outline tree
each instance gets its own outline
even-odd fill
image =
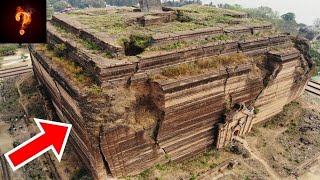
[[[200,0],[182,0],[178,1],[170,0],[169,1],[165,1],[162,3],[166,6],[177,7],[179,7],[191,4],[196,4],[201,5],[202,3],[202,1]]]
[[[224,4],[222,7],[225,9],[235,10],[239,10],[240,11],[245,9],[240,5],[238,4],[232,5],[228,4]]]
[[[316,18],[314,21],[314,23],[313,23],[315,27],[317,27],[319,30],[320,26],[320,18]]]
[[[106,2],[108,5],[115,6],[133,6],[138,4],[138,0],[106,0]]]
[[[106,1],[104,0],[68,0],[68,1],[72,6],[80,8],[86,8],[90,7],[99,8],[105,7],[106,3]]]
[[[312,57],[312,58],[316,65],[316,71],[315,71],[316,73],[320,71],[320,54],[317,49],[311,48],[310,50],[310,54]]]
[[[295,13],[289,12],[290,13],[283,14],[281,17],[283,20],[288,22],[291,21],[295,21],[296,16]]]
[[[59,12],[60,11],[61,11],[68,7],[68,3],[64,1],[58,1],[54,3],[53,6],[54,10]]]
[[[273,22],[274,23],[278,21],[279,19],[278,11],[277,13],[275,10],[274,12],[272,8],[264,6],[260,6],[262,7],[255,8],[251,8],[245,9],[245,13],[246,11],[250,17],[265,21]]]

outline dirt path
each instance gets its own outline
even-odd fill
[[[18,91],[20,99],[19,97],[19,103],[23,108],[25,112],[27,115],[29,114],[27,109],[25,105],[26,104],[23,104],[21,100],[23,95],[22,94],[20,87],[21,83],[30,76],[30,74],[26,74],[26,75],[22,77],[18,80],[15,82],[15,86]]]
[[[242,139],[238,137],[237,139],[236,137],[236,140],[243,144],[244,148],[246,148],[249,152],[251,156],[252,157],[260,162],[265,168],[270,175],[272,179],[276,180],[277,179],[281,179],[274,171],[265,160],[257,155],[258,154],[255,149],[256,148],[251,148],[246,140]]]

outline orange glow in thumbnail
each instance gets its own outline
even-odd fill
[[[15,17],[16,21],[21,22],[21,25],[19,33],[21,36],[25,34],[25,30],[30,23],[31,23],[32,19],[31,14],[33,13],[25,11],[22,7],[19,6],[18,8],[17,6],[16,13]]]

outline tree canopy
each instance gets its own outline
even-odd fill
[[[244,8],[240,5],[236,5],[224,4],[225,5],[220,5],[219,7],[227,9],[242,11],[246,12],[249,16],[249,17],[257,19],[264,21],[270,22],[276,26],[276,28],[283,32],[288,32],[295,35],[298,34],[298,29],[300,28],[300,24],[297,23],[295,19],[296,17],[294,13],[290,12],[286,13],[279,17],[279,13],[275,11],[271,8],[269,7],[263,6],[256,8]],[[303,26],[302,23],[301,26]]]
[[[138,4],[138,0],[106,0],[106,2],[108,5],[115,6],[133,6]]]
[[[52,5],[54,10],[58,12],[63,10],[68,7],[68,3],[64,1],[58,1],[56,2]]]
[[[201,5],[202,3],[202,1],[200,0],[184,0],[176,1],[170,0],[166,0],[164,1],[163,2],[164,6],[175,7],[180,7],[186,5],[193,4],[197,4]]]
[[[295,13],[289,12],[289,13],[284,14],[280,17],[285,21],[295,21],[296,16]]]
[[[106,4],[104,0],[68,0],[68,4],[69,2],[73,7],[84,8],[91,7],[98,8],[105,7],[105,3]]]

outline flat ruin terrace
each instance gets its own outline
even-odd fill
[[[250,18],[245,13],[204,6],[191,5],[178,8],[165,8],[161,11],[142,12],[135,8],[113,8],[78,10],[56,15],[48,23],[48,44],[44,45],[37,44],[29,47],[36,77],[44,90],[43,96],[48,97],[57,116],[61,121],[73,124],[70,141],[79,158],[96,179],[104,179],[108,177],[124,177],[137,174],[154,165],[171,161],[178,162],[214,148],[220,149],[228,145],[234,137],[246,135],[256,123],[263,121],[281,112],[283,107],[301,95],[311,74],[313,66],[312,61],[300,47],[304,42],[276,30],[271,24]]]

